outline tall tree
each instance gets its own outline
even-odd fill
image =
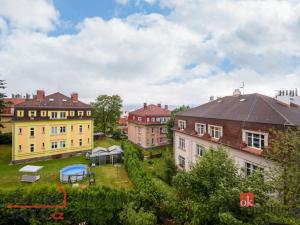
[[[205,152],[204,156],[200,158],[192,168],[190,172],[182,173],[177,174],[173,179],[173,183],[181,199],[181,203],[184,207],[185,219],[185,224],[228,225],[248,225],[252,224],[269,225],[269,221],[279,222],[286,221],[286,217],[277,218],[273,220],[277,215],[267,210],[271,201],[270,195],[269,195],[271,188],[264,180],[259,171],[250,176],[244,177],[240,175],[233,161],[228,156],[227,152],[221,148],[216,149],[210,149]],[[240,207],[240,192],[254,192],[254,207]]]
[[[0,93],[0,112],[1,114],[3,109],[5,105],[3,98],[4,99],[6,97],[5,93],[1,92]],[[5,82],[4,80],[0,80],[0,89],[3,89],[4,91],[5,87]],[[0,127],[3,128],[3,126],[4,125],[0,124]]]
[[[174,126],[176,113],[184,111],[186,111],[191,108],[190,107],[185,105],[181,105],[183,106],[178,107],[171,112],[171,116],[170,119],[167,124],[168,130],[168,135],[169,143],[172,143],[173,145],[173,130],[172,130]]]
[[[119,118],[120,118],[121,114],[122,100],[120,96],[118,95],[111,95],[113,96],[105,95],[101,95],[97,97],[95,102],[91,104],[93,108],[93,115],[95,120],[94,121],[96,130],[99,131],[106,133],[113,130],[117,124]]]
[[[274,137],[269,141],[268,147],[265,151],[265,157],[273,161],[275,165],[271,172],[270,177],[272,178],[273,184],[275,188],[278,192],[283,204],[291,208],[300,208],[300,128],[294,129],[289,128],[282,131],[271,131],[271,135]]]

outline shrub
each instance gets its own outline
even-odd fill
[[[5,134],[0,134],[0,144],[12,144],[12,133],[3,133]]]

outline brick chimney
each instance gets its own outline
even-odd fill
[[[157,106],[161,108],[161,104],[159,104],[161,103],[157,104]]]
[[[39,102],[40,101],[44,100],[45,96],[45,91],[43,90],[37,90],[36,94],[36,98]]]
[[[165,105],[164,109],[165,107],[165,110],[168,110],[168,105]]]
[[[144,103],[144,109],[147,109],[147,103]]]
[[[75,102],[73,103],[78,102],[78,93],[71,93],[71,98],[72,102]]]

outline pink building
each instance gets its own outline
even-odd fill
[[[163,109],[161,104],[153,105],[155,104],[146,105],[148,104],[144,103],[144,107],[129,113],[128,120],[128,139],[135,144],[137,144],[145,148],[149,148],[166,145],[168,144],[167,131],[167,122],[170,118],[171,113],[168,109],[167,104]]]

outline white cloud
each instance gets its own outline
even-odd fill
[[[124,19],[115,18],[106,21],[98,17],[85,19],[77,25],[78,33],[51,37],[47,34],[58,22],[58,12],[50,1],[29,1],[38,14],[25,10],[18,16],[13,14],[12,6],[22,1],[6,1],[7,5],[11,2],[11,6],[7,6],[5,12],[0,10],[0,66],[0,76],[7,80],[9,93],[24,92],[31,93],[41,88],[48,92],[59,91],[66,93],[77,91],[84,100],[90,101],[100,94],[120,94],[126,103],[159,102],[170,104],[199,104],[208,100],[210,95],[221,96],[231,94],[234,89],[240,87],[242,80],[246,83],[245,93],[258,92],[273,96],[275,89],[300,87],[299,65],[298,60],[300,49],[299,37],[300,5],[293,1],[252,1],[160,0],[161,7],[172,7],[172,13],[168,16],[157,14],[142,15],[134,14]],[[237,66],[234,70],[225,73],[219,65],[227,57]],[[124,0],[117,0],[120,4],[129,2]],[[45,4],[39,12],[40,4]],[[147,0],[151,5],[156,2]],[[34,20],[37,16],[41,20]]]
[[[11,0],[0,0],[0,21],[4,19],[8,20],[13,28],[22,29],[31,29],[46,32],[53,30],[55,26],[58,22],[59,13],[55,8],[51,0],[19,0],[15,1]]]

